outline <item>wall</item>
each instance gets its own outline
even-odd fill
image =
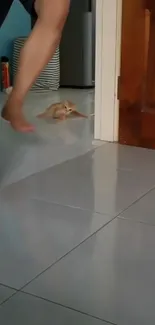
[[[6,55],[10,58],[12,54],[13,42],[14,39],[19,36],[26,36],[29,34],[30,30],[30,18],[18,0],[15,0],[5,21],[3,25],[0,30],[0,56]]]
[[[94,58],[93,63],[93,80],[95,84],[95,60],[96,62],[95,54],[96,48],[95,50],[96,46],[96,0],[92,0],[92,4],[93,18],[93,54]]]

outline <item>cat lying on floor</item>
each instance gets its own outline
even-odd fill
[[[76,110],[76,105],[71,102],[67,100],[66,101],[58,103],[53,104],[49,107],[47,108],[45,112],[39,115],[38,114],[38,118],[46,118],[44,119],[50,118],[62,120],[64,120],[68,117],[74,116],[75,117],[80,117],[87,118],[89,117],[81,113]]]

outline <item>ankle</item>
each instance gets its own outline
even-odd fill
[[[13,103],[18,106],[22,106],[23,104],[23,97],[19,95],[16,91],[12,91],[12,92],[8,98],[7,103],[8,104],[12,104],[10,103],[14,104]]]

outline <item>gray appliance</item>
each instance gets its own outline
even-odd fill
[[[71,6],[70,11],[63,33],[62,39],[60,45],[60,85],[63,87],[75,87],[84,88],[93,87],[95,84],[95,0],[71,0]]]

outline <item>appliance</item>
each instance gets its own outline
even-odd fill
[[[95,18],[95,0],[71,0],[71,6],[69,15],[63,32],[62,39],[60,45],[60,86],[65,87],[74,87],[85,88],[94,87],[95,83]]]

